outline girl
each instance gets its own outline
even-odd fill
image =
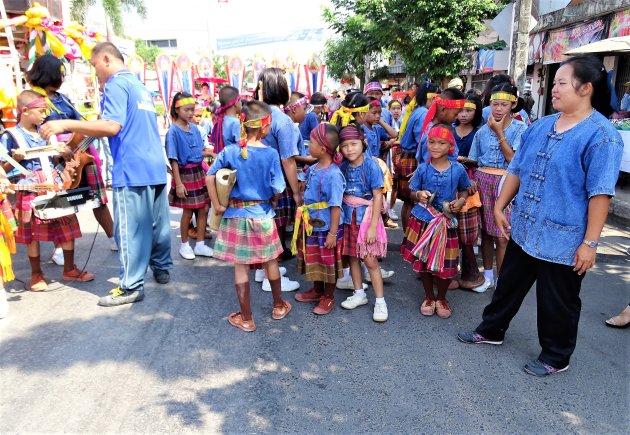
[[[457,232],[462,253],[461,270],[461,277],[459,281],[453,279],[452,289],[456,284],[457,288],[472,289],[473,291],[484,283],[484,279],[479,271],[474,250],[479,237],[480,219],[478,203],[471,205],[470,201],[476,193],[476,182],[471,181],[471,187],[468,192],[469,196],[467,203],[457,217],[458,221]],[[471,180],[474,167],[468,158],[473,139],[482,121],[482,106],[480,97],[475,94],[467,94],[465,103],[454,124],[455,128],[454,135],[459,154],[457,161],[464,165]],[[474,197],[479,199],[478,194]]]
[[[11,205],[5,195],[9,190],[9,181],[6,177],[5,171],[0,166],[0,319],[7,316],[9,309],[6,297],[6,292],[4,288],[4,283],[15,279],[13,273],[10,255],[16,253],[16,247],[13,233],[17,226],[12,212]]]
[[[593,56],[575,56],[562,63],[556,73],[552,93],[552,107],[560,113],[541,118],[525,131],[522,138],[522,146],[509,165],[508,173],[494,210],[497,226],[510,238],[498,283],[490,304],[484,308],[482,323],[473,331],[457,334],[461,342],[501,344],[512,319],[517,313],[530,288],[536,282],[538,340],[542,349],[537,359],[523,366],[526,373],[541,377],[563,372],[568,369],[571,356],[575,349],[581,308],[580,291],[585,272],[595,264],[598,241],[606,219],[611,198],[614,194],[623,152],[623,139],[607,119],[612,112],[606,71],[601,61]],[[511,222],[503,211],[515,196]]]
[[[165,142],[167,156],[171,164],[173,175],[168,199],[171,206],[183,209],[180,224],[181,245],[178,253],[185,259],[191,260],[195,259],[196,255],[209,257],[213,254],[212,249],[205,245],[204,241],[205,237],[204,225],[206,221],[208,206],[208,193],[205,187],[205,179],[203,165],[203,139],[196,125],[192,123],[195,105],[195,101],[191,94],[183,92],[177,92],[173,98],[170,112],[173,122],[166,135]],[[189,224],[195,211],[197,211],[197,221],[200,225],[197,234],[197,242],[193,251],[188,241]]]
[[[360,259],[362,259],[367,267],[375,293],[376,299],[373,316],[373,321],[384,322],[389,317],[384,297],[382,277],[378,259],[385,257],[387,248],[387,238],[380,214],[383,203],[383,174],[378,164],[372,159],[365,155],[366,145],[362,128],[355,124],[349,124],[340,131],[341,151],[345,159],[340,168],[346,180],[346,187],[343,199],[343,213],[344,233],[342,254],[348,257],[353,284],[355,289],[354,294],[341,303],[342,308],[351,309],[367,304],[368,300],[362,285]]]
[[[495,285],[493,269],[493,262],[496,244],[496,269],[500,272],[508,241],[502,234],[494,219],[493,210],[499,194],[499,186],[508,166],[520,144],[521,137],[527,126],[523,122],[513,119],[512,114],[517,108],[517,88],[509,83],[505,83],[494,87],[490,99],[491,115],[485,125],[479,129],[474,138],[468,158],[474,164],[478,166],[473,178],[478,187],[482,206],[481,210],[482,234],[482,253],[485,282],[474,291],[483,292]],[[506,213],[509,219],[511,209],[507,208]]]
[[[438,317],[445,318],[451,317],[452,311],[445,297],[452,277],[457,274],[458,254],[459,253],[456,227],[457,220],[446,215],[458,213],[465,202],[470,184],[465,168],[460,164],[449,159],[449,154],[453,155],[455,151],[455,140],[449,126],[442,124],[437,124],[431,128],[428,134],[428,150],[431,158],[420,164],[410,183],[412,195],[418,203],[413,209],[401,248],[403,259],[412,264],[414,271],[420,273],[425,293],[425,297],[420,308],[421,315],[430,316],[437,312]],[[434,295],[433,285],[437,285],[437,296]],[[445,239],[440,243],[440,234],[443,238],[446,231]]]
[[[312,130],[309,146],[310,155],[319,161],[308,169],[304,197],[305,204],[298,209],[292,246],[293,252],[298,252],[298,272],[304,275],[306,280],[314,282],[313,287],[305,293],[295,294],[295,300],[303,302],[319,302],[312,312],[321,315],[328,314],[334,307],[334,290],[337,279],[343,277],[341,249],[343,231],[340,225],[343,194],[346,186],[345,180],[338,166],[341,161],[341,156],[337,151],[339,143],[338,130],[332,124],[321,123]]]
[[[392,126],[398,136],[402,123],[402,103],[397,100],[391,100],[388,106],[392,116]],[[387,163],[394,180],[397,179],[395,171],[394,162],[399,160],[401,149],[398,143],[394,143],[391,148],[388,154],[388,159]],[[397,183],[394,181],[393,183],[389,201],[389,210],[388,212],[390,219],[397,222],[399,218],[395,211],[395,207],[397,196]]]
[[[251,310],[250,302],[249,271],[250,265],[262,264],[269,280],[273,297],[272,318],[278,320],[284,318],[291,309],[291,305],[281,299],[281,281],[277,258],[283,251],[273,219],[274,213],[272,202],[286,187],[282,173],[278,153],[273,149],[264,145],[261,141],[270,131],[272,120],[272,110],[266,103],[251,101],[243,109],[242,118],[246,136],[237,147],[233,146],[224,148],[220,153],[208,173],[206,181],[212,202],[219,205],[215,183],[216,173],[220,168],[237,169],[236,183],[231,191],[228,207],[216,206],[217,213],[225,212],[222,219],[215,244],[214,257],[234,263],[235,287],[241,311],[228,315],[228,323],[246,332],[251,332],[256,329]]]

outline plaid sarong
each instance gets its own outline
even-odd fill
[[[428,272],[440,278],[447,279],[454,277],[457,273],[459,250],[457,231],[455,228],[447,228],[446,242],[443,261],[444,265],[442,272],[427,271],[427,263],[420,260],[414,255],[413,251],[429,223],[419,220],[411,214],[403,241],[401,245],[401,254],[404,260],[412,265],[414,272]]]
[[[171,179],[171,188],[168,197],[169,205],[173,207],[188,209],[199,209],[203,208],[209,204],[209,196],[205,181],[206,175],[201,163],[179,166],[179,172],[180,178],[187,192],[186,198],[178,198],[176,194],[175,179]]]
[[[503,237],[500,230],[495,221],[493,213],[494,208],[499,192],[499,186],[502,176],[486,173],[478,170],[474,173],[473,177],[477,184],[482,205],[481,209],[481,227],[486,234],[492,237]],[[511,217],[511,204],[505,210],[506,217],[509,221]]]
[[[457,214],[458,226],[457,230],[459,241],[462,245],[475,245],[480,235],[480,227],[481,223],[480,218],[479,208],[472,208],[466,212],[461,212]]]
[[[414,153],[408,152],[401,152],[395,167],[395,173],[398,191],[397,192],[398,198],[406,202],[413,202],[411,196],[411,192],[409,188],[409,184],[411,177],[417,168],[418,164]]]
[[[223,260],[238,264],[250,264],[265,263],[278,257],[283,251],[279,238],[276,226],[272,218],[222,218],[214,248],[214,257]]]
[[[310,281],[320,281],[326,283],[335,283],[337,279],[343,277],[342,253],[343,229],[340,227],[337,233],[337,244],[335,248],[329,249],[324,246],[329,231],[313,231],[311,235],[306,237],[306,253],[304,250],[302,240],[303,233],[301,230],[297,244],[298,251],[297,262],[297,267],[298,273],[305,275],[305,280]]]
[[[275,213],[274,219],[277,227],[285,227],[294,223],[295,222],[296,204],[293,198],[293,192],[289,184],[285,178],[286,188],[282,195],[278,200],[274,209]]]
[[[102,176],[96,164],[92,164],[90,165],[86,165],[83,170],[83,174],[80,186],[89,186],[91,191],[95,192],[96,195],[100,200],[102,204],[107,204],[108,200],[106,193],[105,186],[103,181]]]

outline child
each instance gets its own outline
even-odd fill
[[[493,270],[493,261],[496,243],[496,263],[497,273],[500,272],[508,241],[502,234],[494,219],[494,206],[499,194],[501,179],[505,176],[507,167],[519,145],[523,133],[527,127],[524,122],[513,119],[512,115],[517,108],[517,88],[509,83],[504,83],[493,88],[490,99],[491,114],[486,124],[478,130],[474,138],[469,155],[469,160],[479,167],[473,175],[479,191],[482,208],[481,218],[482,226],[482,253],[485,282],[474,291],[483,292],[491,287],[495,287],[495,280]],[[510,218],[510,207],[505,210],[508,221]]]
[[[419,203],[414,206],[401,247],[401,253],[404,260],[412,264],[414,271],[420,273],[425,293],[425,297],[420,308],[421,315],[430,316],[436,313],[441,318],[451,317],[452,311],[446,299],[446,295],[451,279],[457,274],[458,256],[459,251],[456,228],[457,220],[445,217],[445,213],[457,214],[465,202],[470,183],[465,169],[462,165],[449,159],[449,155],[453,155],[455,151],[455,140],[449,126],[442,124],[435,124],[428,133],[428,151],[431,157],[421,164],[410,181],[411,196]],[[438,293],[435,297],[433,285],[437,284]]]
[[[298,253],[298,272],[304,275],[306,280],[314,282],[313,288],[304,293],[295,294],[295,300],[303,302],[319,302],[312,312],[321,315],[328,314],[334,307],[334,290],[337,279],[343,277],[341,249],[343,232],[340,225],[343,194],[346,184],[338,165],[341,161],[341,156],[337,151],[339,143],[338,131],[332,124],[321,123],[312,131],[309,146],[310,155],[317,159],[318,163],[308,169],[304,200],[305,204],[298,209],[292,245],[292,250]]]
[[[238,117],[242,107],[239,92],[235,87],[229,86],[225,86],[219,92],[219,101],[221,105],[215,112],[216,119],[214,121],[210,141],[214,148],[214,157],[227,146],[238,145],[241,137],[240,124]]]
[[[5,195],[9,189],[10,183],[6,176],[5,172],[0,166],[0,320],[8,315],[9,308],[4,287],[4,283],[15,279],[12,268],[11,259],[10,255],[16,253],[15,241],[13,233],[16,228],[16,223],[11,209],[11,205]]]
[[[373,321],[384,322],[389,317],[384,297],[382,276],[378,260],[386,255],[387,247],[387,238],[380,214],[383,202],[383,174],[378,164],[365,153],[367,146],[364,140],[363,128],[355,124],[349,124],[340,131],[341,151],[345,159],[340,168],[346,180],[346,186],[343,199],[343,217],[344,229],[342,254],[348,257],[353,284],[355,289],[354,294],[341,303],[342,308],[351,309],[369,303],[362,285],[360,259],[363,260],[368,269],[376,298],[373,316]]]
[[[278,320],[284,318],[291,309],[291,305],[281,299],[281,281],[277,258],[283,251],[273,219],[274,214],[272,200],[286,188],[278,154],[275,150],[264,145],[261,141],[270,131],[272,110],[263,102],[251,101],[243,108],[244,126],[247,138],[242,140],[238,147],[227,147],[220,153],[209,171],[206,180],[211,199],[214,204],[219,204],[215,184],[215,175],[220,168],[237,169],[236,183],[230,194],[230,201],[227,209],[219,205],[215,208],[218,213],[225,211],[217,236],[214,252],[216,258],[234,263],[235,287],[241,311],[228,315],[228,323],[246,332],[253,332],[256,328],[250,307],[250,292],[248,272],[251,264],[262,264],[269,280],[273,297],[273,305],[272,318]]]
[[[391,100],[388,105],[389,110],[392,115],[392,128],[396,131],[397,137],[402,124],[402,103],[397,100]],[[400,156],[401,149],[399,144],[396,140],[392,145],[388,153],[386,162],[394,180],[397,178],[395,172],[395,161],[397,161]],[[398,222],[399,218],[395,211],[395,206],[397,198],[397,183],[394,181],[392,185],[389,202],[389,207],[388,214],[390,219]]]
[[[202,223],[206,222],[208,206],[208,193],[205,187],[205,177],[202,165],[203,159],[203,140],[197,126],[192,123],[195,101],[190,94],[183,92],[177,92],[173,98],[170,111],[173,122],[166,135],[165,142],[167,156],[171,164],[173,174],[171,182],[171,187],[168,197],[170,206],[183,209],[180,224],[181,245],[178,253],[185,259],[192,260],[199,256],[212,256],[212,249],[205,245],[204,241],[205,235],[203,224],[197,234],[197,242],[194,249],[190,246],[188,239],[189,225],[194,211],[197,210],[197,222]]]
[[[213,161],[215,153],[209,143],[208,138],[211,131],[210,119],[203,117],[204,108],[198,100],[195,105],[192,123],[196,125],[201,135],[203,142],[202,154],[203,158],[202,167],[206,173]],[[197,227],[195,227],[192,218],[191,220],[188,232],[189,238],[197,239]],[[198,213],[198,209],[193,210],[195,222],[197,222],[199,218]],[[205,239],[211,239],[212,237],[210,232],[206,230]]]
[[[85,282],[94,280],[94,275],[89,272],[79,270],[74,263],[74,239],[81,237],[81,233],[78,220],[75,214],[55,219],[47,220],[41,220],[34,215],[31,206],[32,201],[37,197],[36,193],[25,191],[17,191],[16,196],[16,215],[18,222],[18,229],[15,238],[17,243],[26,244],[31,270],[30,291],[46,291],[48,287],[40,263],[40,241],[54,242],[60,245],[63,251],[64,261],[62,279],[66,281],[76,281]],[[42,183],[47,181],[42,170],[42,163],[40,159],[26,159],[25,148],[33,148],[47,145],[46,141],[39,136],[38,129],[48,114],[48,104],[42,96],[35,92],[27,90],[22,92],[18,97],[18,113],[19,124],[15,129],[0,138],[0,144],[19,162],[27,169],[34,172],[35,183]],[[59,151],[62,156],[69,157],[69,149],[64,146],[60,146]],[[2,166],[5,172],[14,168],[9,162],[3,162]],[[20,178],[21,182],[26,182],[26,178],[23,174]],[[43,163],[53,167],[51,160]]]
[[[307,147],[309,142],[303,138],[300,128],[301,124],[305,121],[307,116],[312,112],[312,107],[309,103],[309,101],[301,92],[292,92],[289,102],[284,111],[294,123],[293,126],[294,140],[297,144],[299,155],[295,156],[298,174],[298,178],[301,183],[305,181],[304,167],[316,163],[316,159],[309,155]],[[317,127],[318,121],[315,125]]]
[[[461,270],[461,277],[459,281],[453,280],[457,288],[470,289],[474,291],[485,282],[479,271],[474,250],[479,238],[480,227],[479,202],[471,203],[473,199],[479,199],[475,183],[472,179],[473,170],[474,166],[468,158],[473,139],[482,121],[482,105],[480,97],[475,94],[467,94],[465,103],[454,124],[455,128],[454,135],[459,152],[458,160],[466,169],[471,180],[471,186],[468,192],[469,196],[467,203],[457,216],[458,222],[458,237],[462,253]]]
[[[402,121],[402,103],[397,100],[391,100],[388,105],[388,108],[392,115],[392,126],[396,132],[399,132],[401,127]]]
[[[299,128],[304,141],[309,141],[311,131],[325,118],[324,107],[326,107],[327,101],[324,94],[317,92],[310,97],[309,103],[312,108],[312,110],[307,113],[303,121],[300,122]]]

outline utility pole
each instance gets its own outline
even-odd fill
[[[521,92],[524,88],[528,58],[528,52],[529,34],[532,5],[532,0],[516,0],[514,7],[514,23],[516,28],[513,31],[510,61],[510,72],[516,83],[516,85]]]

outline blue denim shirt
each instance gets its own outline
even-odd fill
[[[428,111],[427,107],[421,106],[412,111],[407,122],[405,131],[400,141],[401,147],[404,152],[416,152],[418,143],[420,140],[420,135],[425,117]]]
[[[434,200],[431,205],[435,207],[438,211],[442,211],[442,205],[444,201],[454,201],[457,197],[457,192],[467,190],[471,185],[466,170],[463,165],[457,162],[452,162],[448,168],[440,172],[431,163],[423,162],[419,166],[412,177],[409,186],[412,191],[426,190],[436,194]],[[412,214],[419,220],[427,222],[431,221],[433,217],[429,211],[422,205],[418,203],[412,208]]]
[[[325,225],[321,227],[314,227],[313,231],[329,231],[331,222],[331,207],[342,207],[343,196],[346,185],[345,180],[338,166],[333,163],[328,168],[320,169],[318,163],[310,167],[306,174],[307,179],[304,194],[304,204],[308,205],[320,202],[327,202],[328,208],[319,210],[313,209],[309,210],[311,219],[320,219]],[[343,222],[343,216],[341,212],[339,224]]]
[[[346,181],[345,194],[357,196],[368,200],[372,199],[373,194],[373,190],[383,188],[384,182],[383,174],[377,162],[364,154],[364,162],[360,165],[356,167],[350,166],[349,161],[344,159],[340,167],[340,169]],[[353,211],[356,210],[356,225],[362,222],[367,206],[361,206],[354,208],[344,204],[342,206],[343,224],[352,224],[352,219]]]
[[[574,127],[561,133],[555,133],[555,124],[560,114],[544,117],[530,126],[523,135],[521,146],[508,168],[508,173],[520,177],[520,187],[513,205],[511,221],[511,237],[526,252],[536,258],[564,265],[573,265],[574,254],[584,239],[587,225],[589,200],[592,196],[602,194],[614,196],[614,188],[620,168],[623,146],[621,137],[608,120],[598,112],[594,111],[590,116]]]
[[[479,167],[488,167],[493,168],[506,169],[509,163],[507,162],[498,142],[498,138],[486,123],[475,134],[468,158],[477,162]],[[519,148],[521,141],[521,137],[527,126],[521,121],[513,119],[508,128],[504,130],[504,134],[511,148],[515,151]]]

